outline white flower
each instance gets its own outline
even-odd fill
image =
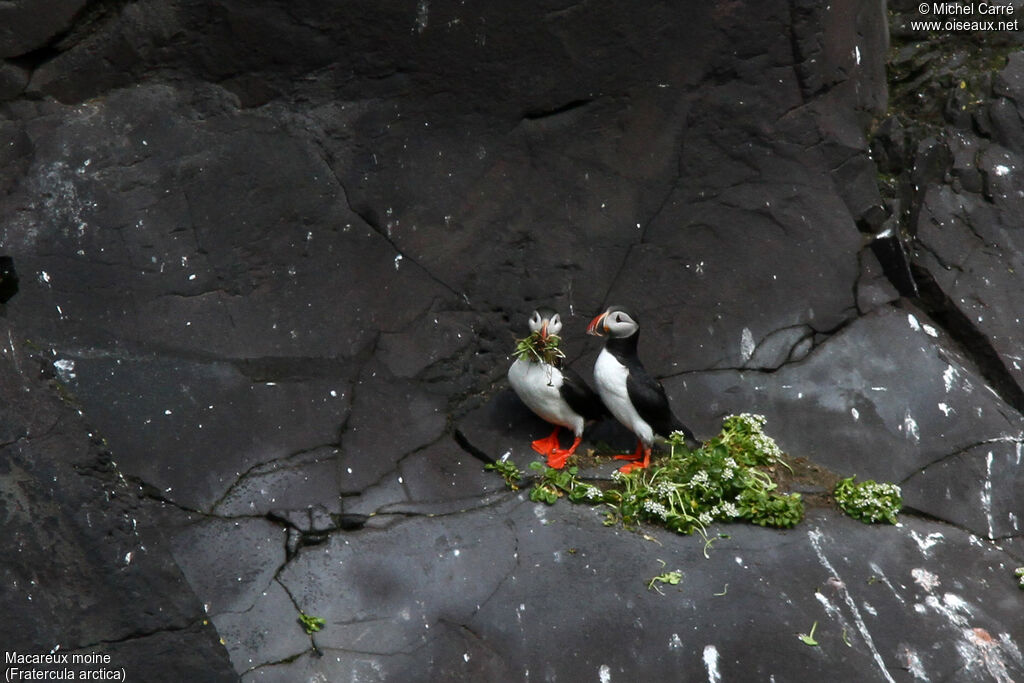
[[[588,486],[585,493],[585,497],[589,500],[597,500],[602,498],[603,496],[602,490],[594,486]]]
[[[698,520],[702,525],[709,525],[713,521],[712,517],[707,511],[699,513]]]
[[[729,415],[725,420],[736,419],[744,423],[752,429],[759,431],[762,426],[768,421],[763,415],[747,413],[743,413],[738,415]]]
[[[731,502],[723,502],[721,506],[721,510],[724,515],[729,518],[735,518],[740,515],[739,511],[735,505]]]
[[[669,512],[665,506],[655,501],[649,499],[644,501],[643,506],[644,510],[663,519],[667,519]]]
[[[773,439],[761,433],[757,433],[751,437],[751,441],[757,451],[771,459],[777,459],[781,457],[782,451]]]
[[[707,471],[701,470],[692,476],[688,485],[691,489],[697,486],[707,486],[710,480]]]
[[[668,498],[675,492],[675,486],[669,482],[665,481],[660,482],[652,489],[656,496],[663,499]]]

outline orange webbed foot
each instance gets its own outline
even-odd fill
[[[615,454],[614,459],[634,461],[641,460],[644,456],[645,449],[642,442],[638,441],[636,449],[633,453],[616,455]]]
[[[548,458],[547,462],[548,466],[557,469],[562,469],[569,457],[573,455],[576,449],[581,441],[581,437],[576,437],[572,445],[567,449],[555,448],[548,453]]]
[[[629,459],[634,461],[618,469],[621,473],[627,474],[637,469],[643,469],[648,467],[651,453],[651,448],[644,448],[642,443],[639,443],[636,453],[631,456],[616,456],[625,459]]]
[[[534,451],[540,454],[549,456],[555,450],[559,449],[560,444],[558,438],[559,427],[557,425],[548,437],[532,441],[531,446]]]

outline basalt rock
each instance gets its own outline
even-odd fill
[[[745,3],[485,2],[79,2],[58,0],[0,6],[0,254],[0,289],[0,501],[11,550],[0,561],[5,647],[27,653],[104,651],[135,680],[577,680],[662,679],[1008,680],[1023,677],[1016,566],[1024,566],[1019,515],[1024,400],[1018,307],[1024,62],[1016,36],[986,34],[982,50],[966,50],[974,36],[914,30],[918,4],[894,3],[890,32],[884,5],[843,0]],[[505,386],[510,354],[534,306],[560,310],[567,361],[587,378],[601,342],[583,335],[587,321],[608,303],[628,304],[642,323],[640,353],[685,422],[707,439],[729,413],[762,412],[781,447],[822,476],[807,484],[808,519],[788,532],[721,524],[706,539],[605,526],[600,508],[534,504],[483,465],[506,458],[525,470],[537,456],[529,442],[550,432]],[[900,527],[866,527],[831,508],[824,482],[847,476],[901,483],[906,506]],[[610,418],[587,427],[582,476],[604,482],[617,465],[606,453],[633,448],[633,437]],[[678,568],[682,582],[664,587],[651,578]]]
[[[0,304],[7,303],[18,291],[19,280],[14,265],[13,259],[8,256],[0,256]]]

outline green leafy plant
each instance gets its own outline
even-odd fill
[[[817,624],[816,620],[812,625],[810,632],[806,634],[802,633],[798,635],[799,639],[805,644],[809,646],[817,646],[820,644],[813,638],[814,634]]]
[[[326,622],[323,618],[308,615],[301,611],[298,620],[303,627],[306,633],[310,635],[321,630],[325,626]]]
[[[648,582],[648,590],[656,590],[659,594],[665,595],[656,584],[661,583],[671,585],[678,585],[681,581],[683,576],[681,571],[677,570],[672,571],[668,571],[654,577]]]
[[[645,470],[637,470],[629,474],[616,473],[612,476],[622,487],[605,492],[605,501],[613,509],[605,523],[613,524],[619,521],[628,527],[642,521],[660,522],[673,531],[686,534],[696,531],[704,535],[705,527],[715,521],[747,521],[764,526],[786,528],[794,526],[803,518],[804,507],[799,493],[785,495],[775,492],[777,485],[763,468],[783,464],[781,451],[775,442],[762,431],[765,420],[762,416],[743,414],[725,418],[721,433],[694,451],[688,450],[682,433],[674,433],[669,437],[670,453],[666,460]]]
[[[780,494],[771,475],[777,467],[786,466],[778,445],[763,432],[765,417],[743,413],[725,418],[721,433],[694,451],[687,448],[683,433],[670,435],[668,456],[654,461],[650,467],[625,474],[617,471],[612,474],[612,481],[598,486],[579,479],[577,466],[556,470],[537,460],[529,465],[535,480],[529,496],[532,501],[553,504],[563,497],[575,503],[602,504],[609,508],[604,523],[609,526],[619,524],[632,529],[643,523],[659,524],[680,534],[699,533],[705,540],[705,556],[714,539],[707,537],[706,527],[716,521],[746,521],[763,526],[790,528],[803,519],[804,507],[800,494]],[[500,462],[485,466],[500,473],[514,490],[523,474],[511,463]]]
[[[502,459],[495,462],[484,465],[484,469],[498,472],[503,478],[507,486],[514,491],[519,489],[519,483],[522,478],[522,473],[513,461],[506,459]]]
[[[902,506],[901,490],[898,485],[890,483],[878,483],[872,480],[855,483],[856,477],[849,477],[838,482],[833,492],[836,502],[847,515],[866,523],[872,523],[885,521],[891,524],[897,524],[897,514]]]
[[[1024,567],[1020,567],[1015,570],[1015,575],[1018,579],[1018,584],[1021,589],[1024,590]]]
[[[544,362],[556,366],[566,355],[560,349],[561,338],[557,335],[548,335],[542,339],[540,332],[534,332],[525,338],[517,340],[514,356],[521,361]]]
[[[554,504],[560,497],[565,496],[572,502],[601,502],[604,495],[600,488],[577,479],[578,467],[573,466],[560,470],[549,467],[538,461],[533,461],[529,467],[540,475],[530,494],[530,500],[537,502],[544,502],[548,504]]]

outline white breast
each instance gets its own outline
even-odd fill
[[[531,362],[516,360],[508,371],[508,379],[513,389],[523,402],[535,413],[548,422],[571,429],[576,437],[582,435],[585,422],[584,418],[570,408],[560,394],[560,388],[563,382],[562,373],[556,368],[546,363]]]
[[[654,436],[652,427],[640,416],[629,399],[627,388],[628,369],[612,354],[603,348],[595,363],[594,374],[598,393],[610,413],[648,446],[652,445]]]

